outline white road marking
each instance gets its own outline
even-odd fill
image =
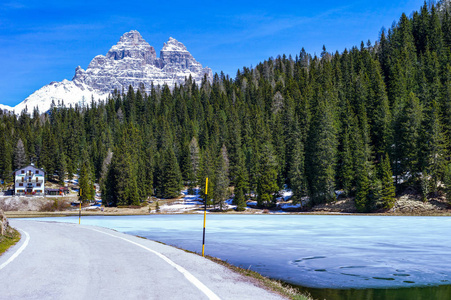
[[[22,246],[10,257],[7,261],[0,265],[0,270],[7,266],[10,263],[16,258],[20,255],[27,246],[29,242],[30,238],[29,234],[26,232],[22,230],[18,230],[21,231],[25,234],[26,238],[26,239]]]
[[[95,231],[126,241],[142,248],[156,255],[178,270],[181,273],[196,287],[206,295],[209,299],[214,300],[220,300],[220,298],[206,286],[193,275],[184,268],[174,262],[164,255],[156,251],[137,243],[122,237],[116,236],[112,234],[108,233],[96,229],[88,228],[91,230]]]

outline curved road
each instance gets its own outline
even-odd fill
[[[194,254],[155,242],[103,228],[73,224],[19,220],[12,219],[9,223],[21,232],[22,238],[20,242],[0,257],[0,299],[184,299],[283,299],[282,297],[258,287],[250,279],[235,273],[226,268]]]

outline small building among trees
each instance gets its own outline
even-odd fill
[[[44,184],[45,186],[45,171],[42,169],[36,167],[32,164],[28,165],[28,166],[18,169],[14,171],[14,191],[15,195],[43,195],[45,189]]]

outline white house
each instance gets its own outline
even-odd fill
[[[14,189],[15,195],[44,195],[45,171],[42,169],[36,167],[32,164],[14,171],[15,179],[15,184]]]

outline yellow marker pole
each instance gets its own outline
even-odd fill
[[[81,202],[82,190],[80,187],[80,191],[79,206],[79,225],[81,222]]]
[[[202,253],[203,258],[205,253],[205,251],[204,253],[205,247],[205,236],[206,220],[206,216],[207,202],[208,184],[208,176],[206,179],[206,184],[205,193],[206,197],[205,198],[204,211],[204,215],[203,232],[203,236]]]

